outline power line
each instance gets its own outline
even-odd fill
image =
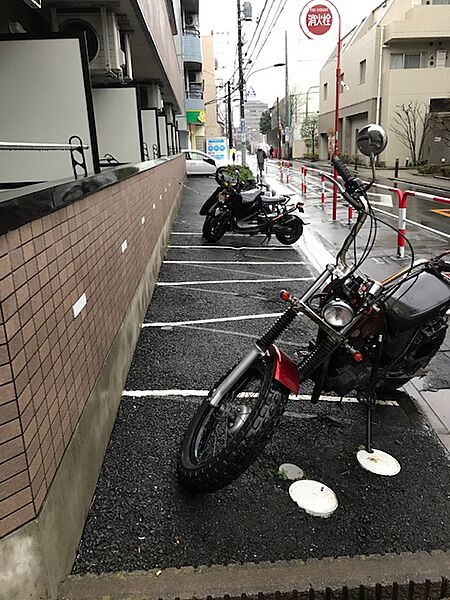
[[[258,45],[258,43],[269,20],[271,15],[272,9],[274,6],[276,0],[272,0],[272,1],[263,24],[262,25],[252,51],[247,53],[250,56],[247,56],[247,66],[252,62],[255,51]],[[278,9],[282,1],[283,0],[279,0]],[[275,15],[277,11],[277,8],[275,8]]]
[[[265,0],[265,3],[262,10],[257,24],[252,37],[248,45],[247,51],[245,55],[247,57],[248,53],[249,55],[251,45],[253,41],[254,40],[259,27],[262,21],[263,16],[269,0]]]
[[[257,61],[261,52],[269,38],[275,27],[281,14],[282,14],[287,3],[287,0],[284,0],[284,2],[281,6],[282,0],[280,0],[278,13],[274,17],[267,32],[267,34],[257,53],[256,57],[253,59],[252,68]],[[250,69],[251,71],[251,66]]]

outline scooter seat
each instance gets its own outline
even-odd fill
[[[262,203],[267,204],[271,204],[271,205],[275,204],[279,204],[286,203],[288,199],[287,197],[283,196],[280,197],[276,196],[261,196],[261,199]]]

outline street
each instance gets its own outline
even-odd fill
[[[445,235],[446,239],[450,239],[450,203],[442,203],[418,196],[409,198],[407,210],[407,218],[411,221],[430,228]],[[442,196],[450,199],[450,180],[413,175],[408,172],[400,171],[399,180],[395,181],[393,172],[379,169],[376,171],[377,183],[390,187],[397,187],[404,191],[408,190],[422,193],[432,196]],[[291,182],[295,187],[300,188],[300,173],[302,163],[308,168],[317,169],[331,173],[332,169],[329,163],[323,162],[314,163],[294,160],[291,164]],[[398,215],[398,200],[395,194],[384,191],[382,193],[391,196],[392,206],[383,205],[382,209],[394,215]],[[275,176],[279,174],[279,161],[268,161],[268,175]],[[367,182],[371,180],[371,171],[363,167],[358,167],[357,175]],[[313,185],[320,186],[320,177],[315,175],[310,169],[310,181]],[[353,166],[349,165],[350,171],[355,172]],[[413,183],[415,178],[418,183]],[[329,187],[328,197],[331,191]]]

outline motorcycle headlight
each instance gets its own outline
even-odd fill
[[[336,328],[340,328],[344,327],[350,323],[354,317],[354,310],[349,304],[342,300],[337,300],[330,302],[324,306],[322,312],[324,320],[331,326]]]

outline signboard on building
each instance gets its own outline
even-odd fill
[[[208,154],[217,160],[226,160],[226,155],[227,147],[226,138],[222,137],[218,138],[211,138],[207,139],[206,149]]]
[[[196,111],[187,111],[186,113],[187,123],[197,124],[198,125],[202,125],[205,123],[206,119],[206,115],[204,111],[203,110],[200,110]]]

